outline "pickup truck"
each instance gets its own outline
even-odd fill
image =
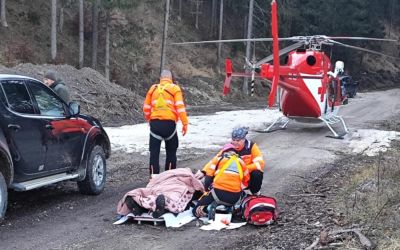
[[[80,114],[80,105],[76,102],[65,103],[55,92],[38,80],[26,76],[0,74],[0,217],[0,221],[4,218],[7,207],[8,190],[25,191],[30,190],[66,180],[76,181],[79,191],[84,194],[93,195],[101,194],[105,186],[107,173],[106,166],[106,160],[110,157],[111,151],[109,139],[101,124],[97,119],[87,115]]]

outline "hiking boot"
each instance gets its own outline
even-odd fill
[[[155,203],[156,201],[156,206],[155,210],[152,215],[154,219],[155,218],[158,218],[165,213],[165,198],[162,194],[157,197]]]
[[[141,215],[145,209],[140,206],[131,196],[127,196],[125,200],[125,203],[129,210],[136,216]]]
[[[207,207],[208,215],[208,219],[211,220],[215,220],[215,216],[217,204],[214,202]]]

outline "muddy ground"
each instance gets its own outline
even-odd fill
[[[22,193],[12,192],[5,222],[0,225],[1,249],[170,249],[303,249],[310,245],[324,231],[361,225],[351,225],[346,221],[342,210],[335,203],[344,182],[337,180],[344,180],[351,169],[363,161],[367,163],[371,158],[353,154],[348,147],[352,132],[362,128],[377,128],[386,121],[398,121],[400,106],[400,90],[394,90],[362,94],[352,100],[352,104],[344,107],[341,112],[346,120],[351,132],[344,140],[334,140],[325,136],[330,134],[327,128],[294,123],[290,123],[286,130],[267,134],[258,134],[253,138],[259,145],[265,156],[267,165],[262,192],[277,198],[281,213],[278,224],[263,228],[248,226],[232,231],[209,232],[199,230],[200,223],[195,221],[179,229],[171,229],[160,226],[129,224],[114,226],[116,204],[125,192],[133,188],[145,186],[148,179],[147,163],[148,157],[144,155],[114,152],[108,162],[108,180],[106,190],[100,196],[84,196],[79,194],[74,183],[68,182]],[[179,159],[180,167],[200,168],[216,152],[206,151],[199,155],[196,149],[180,152]],[[351,242],[355,248],[362,248],[356,238],[349,234],[335,245],[326,246],[318,245],[324,249],[345,248],[342,242]],[[370,231],[367,236],[376,242],[380,241]],[[200,107],[197,112],[202,113]]]

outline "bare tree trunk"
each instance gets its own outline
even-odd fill
[[[1,23],[3,27],[8,27],[8,25],[6,19],[6,0],[1,0]]]
[[[161,55],[160,72],[160,74],[163,69],[165,64],[166,57],[165,59],[166,53],[166,44],[168,28],[169,12],[170,0],[166,0],[165,10],[164,23],[163,38],[162,42]]]
[[[79,68],[83,68],[84,58],[84,0],[79,0]]]
[[[105,76],[107,80],[110,80],[110,19],[109,14],[107,11],[106,24],[106,35],[105,40],[106,38],[105,47]]]
[[[196,14],[195,12],[196,20],[195,25],[196,29],[198,29],[199,15],[199,0],[196,0]]]
[[[178,20],[181,21],[182,19],[182,0],[179,0],[179,9]]]
[[[219,34],[218,39],[221,40],[222,40],[222,36],[223,20],[223,0],[220,0],[220,9],[219,26]],[[217,69],[219,74],[221,73],[220,69],[221,51],[222,47],[222,43],[218,43],[217,60]]]
[[[248,21],[247,30],[247,39],[251,39],[252,35],[253,14],[254,6],[254,0],[250,0],[249,5]],[[249,61],[253,60],[250,58],[251,48],[251,41],[247,41],[246,46],[246,57]],[[243,91],[246,96],[247,94],[248,96],[248,77],[246,77],[244,78]],[[248,72],[249,70],[247,69],[246,71]]]
[[[63,31],[64,17],[64,7],[61,7],[60,9],[59,18],[58,31],[61,33]]]
[[[57,54],[57,32],[56,28],[57,20],[57,0],[52,0],[51,3],[52,4],[51,7],[51,58],[53,62],[55,61]]]
[[[216,29],[215,28],[216,23],[217,9],[217,0],[212,0],[211,18],[210,33],[210,37],[214,37],[214,33]]]
[[[392,27],[393,21],[393,13],[395,8],[394,7],[394,0],[392,0],[391,3],[390,19],[389,28],[388,35],[390,39],[391,36]],[[3,18],[2,19],[3,21]]]
[[[248,21],[248,15],[246,15],[243,21],[244,22],[243,25],[243,37],[246,37],[247,33],[248,26],[247,28]]]
[[[93,9],[92,8],[93,13],[92,20],[92,68],[95,69],[97,68],[97,61],[98,41],[98,20],[99,8],[100,0],[94,0]]]

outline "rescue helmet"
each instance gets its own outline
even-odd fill
[[[160,76],[160,79],[165,78],[173,80],[172,79],[172,72],[170,70],[164,69],[163,69]]]
[[[335,71],[340,72],[344,72],[344,62],[342,61],[336,61],[335,66]]]
[[[248,129],[250,128],[247,127],[237,127],[233,129],[232,132],[231,136],[233,140],[240,140],[245,138],[248,133]]]

